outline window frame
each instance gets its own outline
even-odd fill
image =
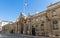
[[[58,28],[58,21],[53,21],[53,30],[57,30]]]
[[[41,31],[44,31],[44,24],[41,24]]]
[[[57,16],[57,15],[56,11],[53,11],[52,13],[52,17]]]

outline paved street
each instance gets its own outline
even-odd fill
[[[48,38],[50,37],[45,37],[39,36],[41,37],[37,36],[33,36],[25,35],[20,35],[8,34],[0,34],[0,38]]]

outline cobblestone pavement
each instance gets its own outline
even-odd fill
[[[0,34],[0,38],[54,38],[52,37],[48,37],[36,36],[25,35],[21,35],[11,34]],[[59,37],[54,37],[57,38]]]

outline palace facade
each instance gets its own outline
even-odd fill
[[[50,35],[49,36],[53,35],[56,36],[60,36],[60,2],[56,2],[58,3],[53,4],[49,6],[48,6],[47,10],[46,10],[42,12],[38,12],[37,10],[35,15],[30,15],[29,13],[27,17],[25,16],[21,13],[21,14],[16,22],[12,23],[13,24],[8,24],[4,26],[3,25],[3,30],[2,31],[6,32],[4,33],[9,33],[20,34],[33,35],[44,35],[42,36],[46,35]]]

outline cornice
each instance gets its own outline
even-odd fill
[[[48,8],[47,11],[52,10],[54,10],[60,8],[60,5],[57,6],[52,8]]]
[[[60,3],[60,1],[58,2],[57,2],[48,6],[48,8],[57,4]]]

